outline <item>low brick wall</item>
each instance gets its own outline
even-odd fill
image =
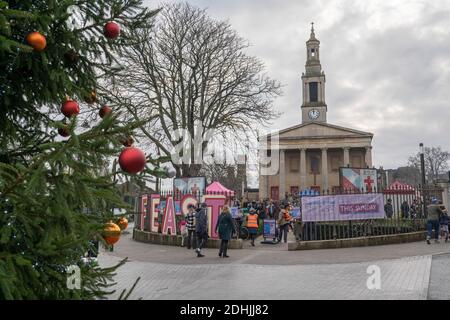
[[[133,238],[135,241],[156,244],[162,245],[177,246],[181,246],[182,236],[178,235],[166,235],[159,233],[144,231],[136,229],[133,229]],[[233,239],[229,241],[228,249],[243,249],[243,243],[242,239]],[[208,248],[220,248],[220,239],[213,239],[209,238],[205,247]]]
[[[313,241],[306,241],[288,242],[288,251],[303,250],[328,249],[368,246],[371,246],[393,244],[422,241],[426,239],[426,232],[422,231],[420,232],[416,232],[400,234],[379,236],[378,236],[344,239]]]

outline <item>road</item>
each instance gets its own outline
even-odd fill
[[[413,299],[450,299],[449,289],[450,243],[444,243],[427,245],[423,242],[384,246],[288,252],[286,244],[274,245],[262,245],[252,248],[246,242],[244,250],[229,250],[230,259],[218,258],[216,249],[204,249],[205,258],[196,258],[194,252],[185,248],[154,245],[135,242],[131,238],[131,234],[125,234],[116,246],[113,252],[102,251],[98,258],[101,266],[111,266],[127,256],[129,261],[119,269],[115,279],[117,292],[109,298],[115,299],[122,290],[131,287],[137,277],[142,277],[129,299],[183,299],[192,300],[215,299],[259,300],[270,299]],[[378,274],[372,270],[379,270],[379,289],[372,285],[370,290],[366,282],[374,284]]]

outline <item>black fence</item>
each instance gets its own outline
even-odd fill
[[[426,207],[430,204],[433,197],[442,202],[442,195],[443,189],[436,186],[428,186],[424,188],[420,186],[413,187],[405,186],[401,186],[385,189],[348,189],[350,190],[336,188],[332,191],[314,191],[301,195],[305,196],[341,195],[352,194],[383,194],[385,217],[384,219],[351,220],[341,221],[319,221],[303,222],[300,220],[295,221],[294,226],[294,231],[297,240],[305,241],[342,239],[374,236],[389,235],[407,233],[426,230],[426,226],[427,212]],[[287,195],[283,202],[297,201],[297,199],[293,199],[292,195]]]
[[[327,240],[386,235],[400,234],[426,230],[426,222],[427,216],[426,207],[430,204],[432,197],[442,201],[442,188],[435,186],[428,186],[424,188],[418,186],[414,187],[396,187],[385,189],[347,189],[335,188],[331,191],[320,191],[316,190],[295,194],[286,194],[285,198],[276,202],[280,204],[289,203],[295,207],[301,207],[301,197],[305,197],[329,195],[362,194],[383,194],[384,204],[390,203],[391,209],[387,208],[385,219],[350,220],[342,221],[320,221],[302,222],[300,218],[294,222],[293,229],[297,240],[307,241],[316,240]],[[203,195],[222,195],[226,197],[228,205],[233,206],[235,200],[239,200],[242,208],[248,204],[244,201],[235,197],[235,192],[181,192],[163,191],[159,193],[162,199],[172,196],[175,201],[181,201],[185,195],[194,196],[200,204]],[[257,202],[258,207],[265,208],[270,199],[264,199],[262,204]],[[141,214],[136,214],[135,219],[137,227],[141,224]],[[145,230],[151,222],[144,222]],[[136,212],[140,212],[139,200]]]

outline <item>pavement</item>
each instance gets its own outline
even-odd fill
[[[128,262],[117,270],[115,292],[109,299],[116,299],[122,290],[130,288],[137,278],[142,277],[135,289],[130,295],[130,299],[180,299],[193,300],[214,299],[223,300],[234,299],[238,300],[293,299],[341,299],[350,300],[373,299],[450,299],[450,243],[443,243],[428,245],[423,242],[368,247],[299,251],[287,251],[287,244],[267,245],[258,243],[254,248],[247,241],[241,250],[229,250],[230,259],[219,258],[217,249],[204,249],[205,258],[197,258],[194,251],[185,248],[147,244],[134,241],[131,237],[132,224],[127,233],[123,235],[112,252],[102,251],[99,256],[100,266],[112,266],[127,256]],[[289,240],[295,241],[291,232]]]

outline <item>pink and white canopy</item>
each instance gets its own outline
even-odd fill
[[[221,184],[220,182],[216,181],[206,187],[206,193],[210,194],[213,193],[222,194],[232,196],[234,196],[235,192],[232,190],[228,189]]]

